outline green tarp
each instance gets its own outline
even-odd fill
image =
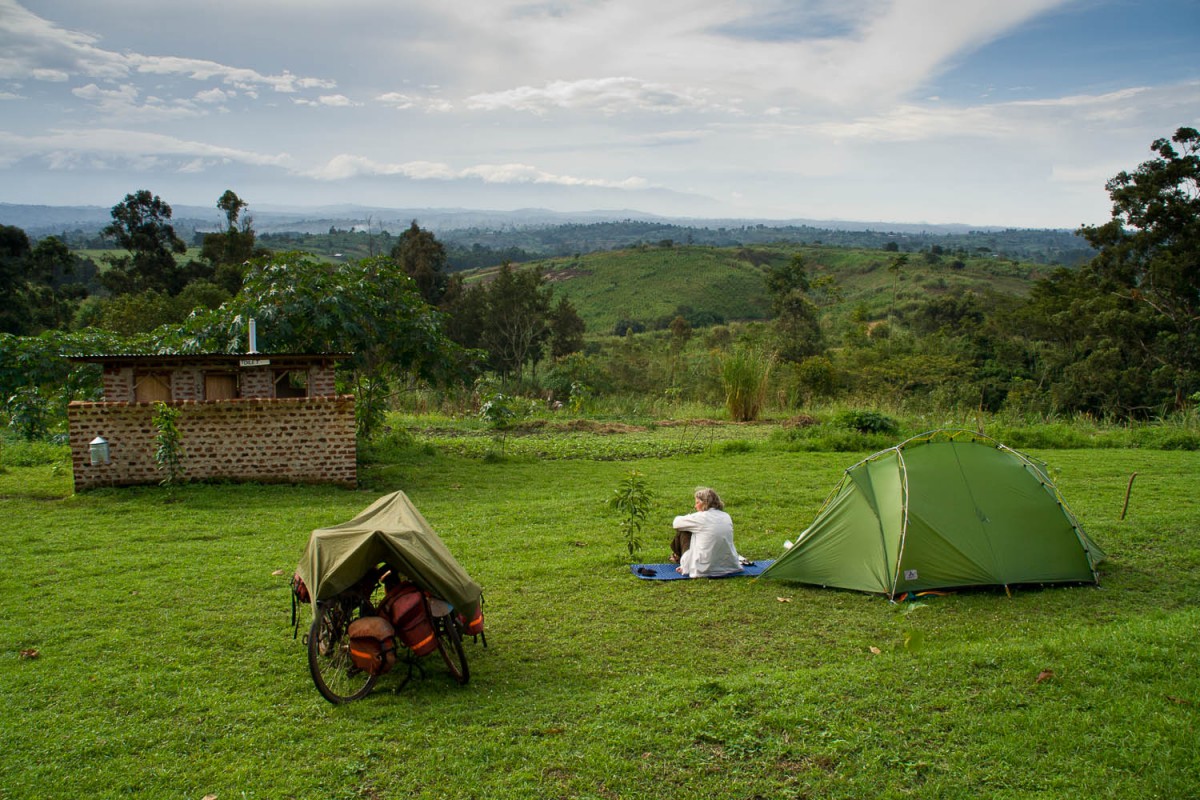
[[[849,468],[813,523],[761,577],[887,594],[892,597],[907,592],[963,586],[1097,581],[1095,568],[1105,555],[1084,533],[1049,478],[1045,466],[989,438],[964,431],[934,431],[875,454]]]
[[[481,589],[458,563],[432,528],[403,492],[398,491],[381,498],[348,522],[312,531],[303,557],[297,570],[308,589],[314,603],[336,595],[355,583],[377,564],[385,562],[431,594],[448,602],[469,618],[478,607]]]

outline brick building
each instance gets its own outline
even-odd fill
[[[68,410],[75,490],[105,486],[158,483],[164,477],[154,460],[156,432],[153,421],[156,403],[162,402],[181,411],[177,423],[182,439],[182,468],[185,479],[315,483],[330,483],[351,487],[357,485],[354,396],[335,393],[334,366],[345,354],[251,354],[77,356],[69,360],[101,364],[103,371],[103,401],[71,403]],[[91,444],[99,439],[107,444],[107,460],[93,457]]]

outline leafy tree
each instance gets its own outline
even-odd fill
[[[146,190],[140,190],[126,196],[123,201],[112,208],[111,214],[113,221],[101,231],[104,236],[115,239],[117,246],[129,252],[124,255],[107,257],[110,268],[100,276],[103,285],[115,295],[152,290],[175,295],[187,283],[188,275],[177,263],[175,255],[186,252],[186,245],[176,234],[169,221],[172,214],[171,207],[159,197]]]
[[[69,362],[64,358],[64,354],[87,355],[103,353],[149,351],[153,344],[143,339],[122,339],[110,333],[94,329],[68,333],[49,329],[36,336],[16,336],[0,333],[0,400],[8,400],[9,422],[25,434],[36,436],[48,431],[61,429],[65,426],[68,403],[73,400],[97,400],[101,394],[101,373],[99,365]]]
[[[73,316],[75,302],[86,294],[86,288],[66,282],[75,270],[76,259],[59,237],[46,237],[33,246],[22,229],[11,226],[0,226],[0,332],[30,334],[51,328],[64,328]]]
[[[1036,375],[1043,390],[1049,393],[1051,407],[1060,410],[1080,410],[1120,417],[1144,416],[1173,395],[1171,381],[1164,382],[1157,361],[1146,357],[1147,350],[1158,337],[1162,325],[1149,306],[1096,282],[1096,276],[1087,270],[1074,271],[1063,268],[1034,286],[1028,303],[1018,318],[1022,328],[1029,331],[1037,362]]]
[[[23,229],[3,224],[0,228],[0,332],[21,334],[25,332],[29,324],[29,310],[24,302],[27,264],[31,250],[28,237]]]
[[[582,350],[584,342],[583,337],[586,330],[586,325],[569,299],[562,297],[551,312],[549,321],[550,335],[550,354],[552,358],[557,359]]]
[[[775,317],[774,325],[777,353],[784,361],[799,362],[822,351],[823,345],[817,307],[807,296],[810,286],[802,256],[797,254],[785,265],[774,267],[767,271],[765,279]]]
[[[226,215],[228,224],[228,230],[238,230],[240,212],[249,205],[231,190],[226,190],[218,200],[216,205],[218,209],[222,210]]]
[[[1112,220],[1100,226],[1085,226],[1077,232],[1100,252],[1085,269],[1099,288],[1147,306],[1158,325],[1156,332],[1144,331],[1126,338],[1146,359],[1158,365],[1159,381],[1171,383],[1174,404],[1179,408],[1200,383],[1200,154],[1200,131],[1181,126],[1170,140],[1159,138],[1150,147],[1159,156],[1143,163],[1132,173],[1123,170],[1105,184],[1112,201]]]
[[[444,247],[433,234],[420,228],[414,219],[409,228],[401,234],[391,251],[391,256],[415,282],[423,299],[431,305],[438,305],[446,291],[448,279],[446,273],[447,255]]]
[[[503,376],[514,374],[520,381],[526,364],[532,362],[535,367],[541,356],[543,345],[551,332],[548,324],[551,289],[545,285],[541,269],[514,271],[510,264],[504,264],[488,287],[488,305],[483,340],[492,367]]]
[[[211,265],[215,281],[233,295],[239,290],[250,259],[267,255],[269,251],[258,246],[252,218],[240,214],[249,205],[231,190],[226,190],[217,201],[217,208],[226,213],[227,227],[224,232],[204,234],[201,243],[201,257]]]
[[[483,334],[485,319],[487,315],[488,297],[486,286],[480,283],[466,286],[460,276],[456,275],[450,279],[447,291],[442,300],[440,308],[444,313],[444,330],[449,338],[465,348],[476,350],[483,348]]]
[[[409,373],[439,383],[459,378],[463,360],[461,350],[442,334],[439,314],[422,299],[413,282],[391,259],[379,257],[338,264],[325,263],[300,252],[287,252],[254,260],[240,293],[217,310],[193,315],[174,347],[189,351],[239,352],[245,347],[248,319],[256,318],[259,347],[263,352],[319,352],[346,353],[360,413],[359,433],[368,439],[380,424],[393,387]]]
[[[87,296],[88,291],[85,285],[71,280],[76,276],[78,260],[59,236],[49,236],[38,241],[30,252],[27,276],[27,302],[33,319],[32,332],[53,328],[62,329],[69,325],[79,300]]]

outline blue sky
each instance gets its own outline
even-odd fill
[[[214,0],[165,3],[159,0],[0,0],[0,202],[112,206],[135,189],[150,189],[172,204],[212,206],[230,188],[256,209],[353,203],[391,207],[542,208],[563,211],[626,209],[677,216],[947,223],[1071,228],[1109,218],[1104,181],[1150,157],[1149,144],[1184,125],[1200,128],[1200,3],[1195,0],[748,0],[457,0],[451,4],[388,0]]]

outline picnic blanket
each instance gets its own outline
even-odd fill
[[[689,579],[687,575],[676,572],[677,563],[658,563],[656,564],[631,564],[631,571],[637,577],[644,580],[656,580],[660,581]],[[716,578],[754,577],[762,573],[775,560],[760,560],[751,562],[739,572],[720,576],[712,576]]]

